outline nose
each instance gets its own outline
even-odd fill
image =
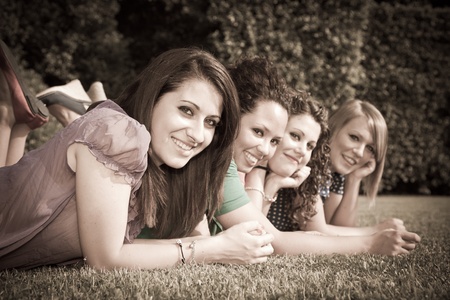
[[[358,157],[363,157],[364,153],[365,146],[366,145],[362,144],[358,146],[355,146],[353,149],[353,153]]]
[[[306,153],[306,145],[302,143],[301,143],[294,148],[295,153],[299,154],[302,157],[304,157]]]
[[[256,147],[258,151],[263,155],[261,156],[266,156],[270,154],[270,140],[264,140]]]
[[[196,122],[193,124],[187,130],[187,135],[191,140],[194,143],[203,143],[205,139],[205,130],[203,122]]]

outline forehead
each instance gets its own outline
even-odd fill
[[[317,123],[311,115],[305,114],[301,114],[301,115],[290,116],[289,121],[287,127],[288,130],[297,130],[302,131],[305,136],[309,139],[317,141],[319,137],[321,132],[321,128],[319,123]]]
[[[343,127],[340,131],[341,132],[353,132],[359,134],[369,140],[373,140],[371,127],[370,129],[368,118],[361,116],[360,117],[354,118],[348,122]]]
[[[181,84],[173,93],[175,100],[182,101],[187,101],[192,103],[196,105],[201,110],[208,114],[216,115],[220,115],[221,111],[222,111],[223,101],[221,94],[219,93],[214,85],[207,81],[199,79],[189,79]]]
[[[242,116],[242,121],[245,123],[250,122],[259,124],[267,127],[268,129],[279,130],[283,133],[287,123],[288,118],[288,114],[286,110],[279,104],[273,101],[260,101],[255,107],[252,112],[247,113]]]

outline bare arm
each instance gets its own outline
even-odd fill
[[[272,202],[264,200],[264,194],[270,198],[274,198],[280,189],[285,188],[296,188],[302,184],[306,179],[309,176],[311,168],[306,165],[289,177],[283,177],[271,172],[266,177],[266,171],[256,168],[246,175],[245,179],[246,183],[246,187],[255,187],[264,193],[261,193],[255,190],[247,190],[247,193],[253,204],[262,211],[266,217],[268,213]]]
[[[344,195],[340,195],[332,192],[331,191],[329,196],[326,200],[324,204],[324,208],[325,218],[327,223],[332,225],[343,226],[356,226],[357,214],[358,207],[357,204],[360,184],[360,180],[353,180],[353,178],[348,177],[345,182],[344,191]]]
[[[99,269],[108,269],[120,267],[129,268],[143,268],[148,269],[174,266],[180,263],[181,253],[178,245],[172,240],[142,240],[129,245],[123,243],[127,220],[129,200],[131,189],[122,176],[116,175],[96,159],[84,145],[76,144],[69,147],[68,156],[69,165],[76,174],[77,210],[81,247],[88,264]],[[206,263],[216,262],[229,263],[255,263],[264,262],[273,250],[270,244],[273,238],[271,234],[255,235],[250,232],[261,231],[261,225],[256,222],[248,222],[234,227],[215,237],[196,239],[195,261]],[[189,261],[192,251],[183,243],[184,253]],[[190,241],[194,238],[187,238],[182,241]]]
[[[315,205],[316,214],[311,219],[306,222],[305,230],[310,231],[317,231],[328,235],[339,236],[357,236],[370,235],[375,233],[379,230],[375,226],[371,227],[354,227],[338,226],[327,224],[325,218],[324,210],[324,206],[319,196]]]
[[[375,170],[376,164],[375,159],[371,158],[367,163],[346,176],[343,197],[334,193],[330,193],[330,197],[325,202],[325,208],[324,206],[326,221],[330,224],[340,226],[356,226],[357,214],[357,204],[360,186],[362,179],[369,175]]]
[[[276,254],[284,254],[297,255],[303,253],[328,254],[337,253],[345,254],[368,253],[390,255],[406,254],[415,247],[415,243],[421,240],[415,233],[387,230],[367,236],[344,237],[311,235],[301,231],[293,232],[282,232],[277,230],[271,223],[251,202],[239,208],[218,217],[219,222],[226,228],[230,227],[241,222],[252,220],[261,223],[266,231],[272,234],[275,238],[272,244]]]

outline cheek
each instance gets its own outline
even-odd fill
[[[364,164],[368,162],[373,156],[372,153],[368,152],[370,151],[365,151],[362,161],[364,161]]]
[[[310,162],[312,154],[310,151],[304,158],[304,161],[302,165],[305,166]]]
[[[203,149],[210,145],[213,139],[214,135],[214,130],[211,130],[206,132],[205,137],[203,144],[204,148]]]

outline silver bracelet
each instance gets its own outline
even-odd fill
[[[194,239],[194,242],[193,240],[189,246],[189,248],[190,248],[192,252],[191,256],[189,264],[190,262],[191,264],[194,260],[195,256],[195,250],[196,242]]]
[[[186,262],[185,256],[184,255],[182,242],[179,238],[178,240],[177,238],[176,243],[179,247],[180,248],[181,256],[182,257],[181,260],[182,264],[185,264]]]

